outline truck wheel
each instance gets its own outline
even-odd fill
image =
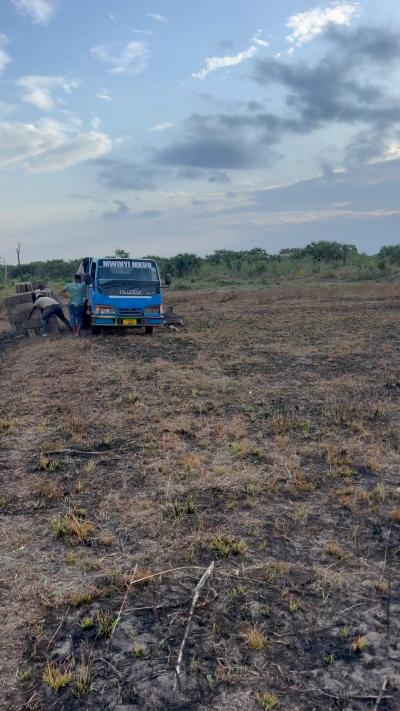
[[[99,335],[100,331],[100,327],[95,325],[92,325],[91,328],[91,332],[93,336],[98,335]]]
[[[149,335],[152,335],[153,333],[153,326],[146,326],[145,329],[145,333]]]

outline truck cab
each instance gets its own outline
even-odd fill
[[[154,328],[162,326],[163,322],[163,298],[161,280],[157,264],[153,259],[87,258],[85,266],[85,282],[87,286],[87,307],[92,333],[96,335],[101,329],[112,328],[144,328],[146,333],[151,334]]]

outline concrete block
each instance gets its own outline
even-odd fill
[[[5,298],[4,303],[7,309],[11,308],[12,310],[17,304],[28,303],[33,303],[32,292],[25,292],[19,294],[13,295]]]
[[[6,307],[9,308],[13,308],[15,305],[23,303],[22,299],[20,294],[16,295],[13,295],[5,298],[4,301]]]
[[[23,282],[15,284],[16,294],[27,292],[31,292],[32,290],[32,283],[30,282]]]
[[[29,292],[24,292],[20,294],[20,296],[23,304],[24,303],[32,303],[33,301],[33,292],[31,291]]]
[[[28,304],[19,304],[15,305],[8,317],[10,322],[10,323],[14,323],[24,321],[28,319],[30,312],[32,308],[32,303]]]

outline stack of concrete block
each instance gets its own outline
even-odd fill
[[[5,299],[5,303],[7,314],[12,330],[15,335],[31,335],[28,331],[33,331],[33,335],[40,335],[40,329],[41,323],[40,318],[40,314],[34,311],[31,318],[28,317],[33,306],[32,292],[21,292]]]
[[[4,301],[8,318],[12,331],[15,336],[32,336],[41,334],[41,312],[37,309],[30,315],[34,302],[34,293],[32,290],[32,285],[27,282],[16,285],[16,290],[19,289],[16,294],[8,297]],[[58,328],[57,317],[52,317],[49,322],[49,333],[58,333]],[[40,292],[45,295],[53,296],[52,292],[49,288]],[[31,287],[30,292],[25,289],[29,286]]]

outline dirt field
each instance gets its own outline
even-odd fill
[[[361,287],[174,294],[173,301],[186,319],[186,329],[149,336],[134,334],[82,338],[26,339],[14,344],[4,335],[1,342],[0,468],[2,645],[0,709],[137,709],[310,711],[324,709],[395,711],[400,708],[400,580],[399,569],[400,493],[400,287],[376,285]],[[196,585],[212,560],[216,565],[200,591],[191,619],[190,612]],[[189,622],[179,678],[174,666]]]

